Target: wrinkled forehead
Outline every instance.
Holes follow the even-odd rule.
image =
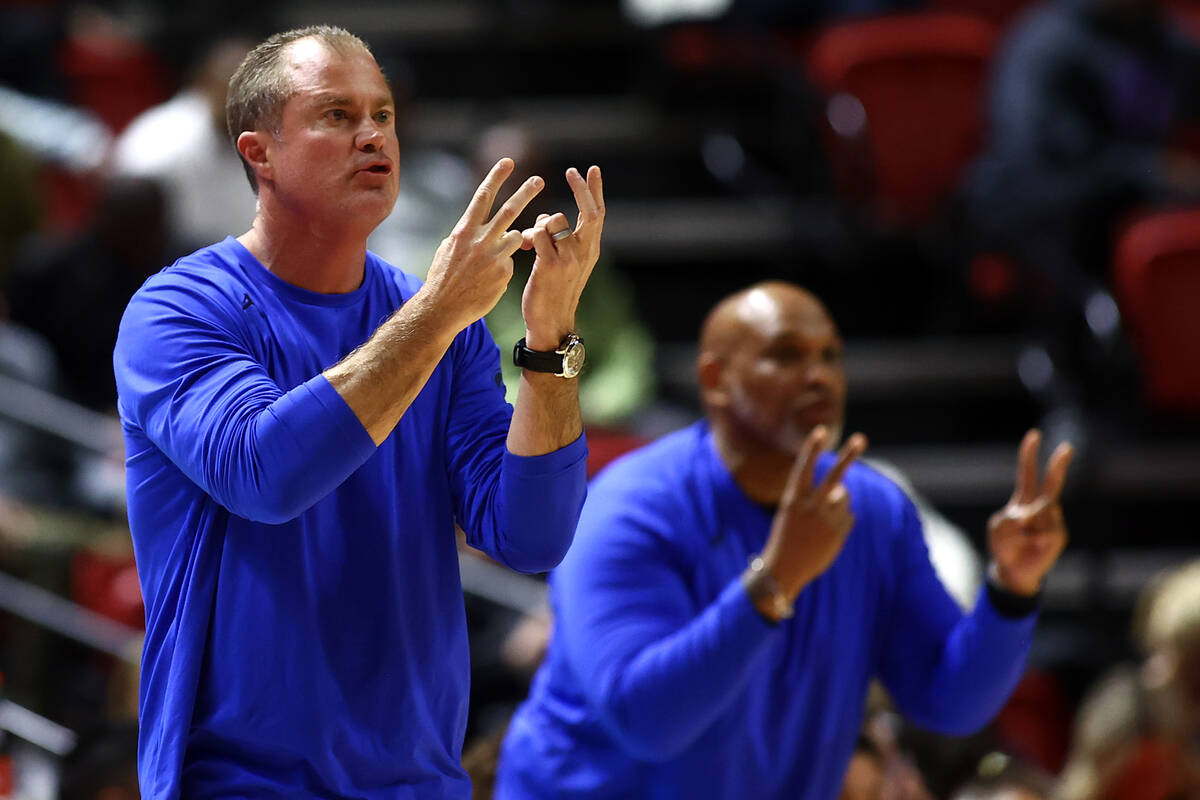
[[[800,293],[772,291],[766,288],[756,288],[746,293],[737,308],[737,317],[743,329],[766,340],[776,339],[783,336],[798,336],[809,339],[838,338],[837,330],[824,308],[816,301]]]

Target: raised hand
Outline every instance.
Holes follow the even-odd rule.
[[[994,577],[1002,587],[1014,593],[1029,596],[1036,594],[1044,577],[1053,566],[1067,543],[1068,536],[1060,503],[1060,499],[1074,447],[1068,443],[1061,443],[1052,454],[1043,481],[1038,480],[1037,457],[1042,435],[1036,430],[1029,430],[1020,446],[1016,485],[1013,495],[1003,508],[991,516],[988,525],[988,540],[994,568]]]
[[[522,232],[507,229],[544,186],[543,178],[531,176],[509,197],[489,221],[488,216],[501,186],[514,170],[514,161],[504,157],[495,164],[478,188],[463,215],[450,234],[438,248],[426,280],[425,290],[430,292],[441,310],[458,324],[459,331],[490,312],[506,289],[513,272],[513,255],[523,244]]]
[[[579,210],[575,230],[564,237],[562,232],[570,230],[566,216],[561,213],[540,216],[534,227],[523,232],[525,250],[532,247],[537,255],[522,297],[522,312],[526,325],[527,346],[535,350],[549,350],[557,347],[568,332],[574,331],[576,310],[583,290],[598,259],[605,212],[601,171],[596,165],[588,169],[586,181],[574,166],[565,173]]]
[[[860,432],[852,435],[839,451],[837,461],[818,485],[813,485],[814,468],[819,455],[824,451],[829,434],[825,426],[817,426],[808,436],[799,455],[794,463],[767,542],[761,555],[767,570],[775,579],[789,600],[793,600],[806,585],[829,568],[839,553],[854,523],[854,516],[850,509],[848,493],[841,481],[849,467],[866,450],[867,440]]]

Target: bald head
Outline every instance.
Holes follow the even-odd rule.
[[[789,318],[803,322],[806,326],[836,328],[825,306],[813,294],[795,285],[779,281],[768,281],[758,283],[725,298],[710,311],[702,326],[699,347],[701,353],[711,353],[721,358],[727,358],[740,347],[747,346],[747,337],[774,336],[783,328]]]

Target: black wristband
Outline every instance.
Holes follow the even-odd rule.
[[[995,584],[989,575],[985,583],[988,599],[995,611],[1001,616],[1014,619],[1026,617],[1038,610],[1040,605],[1041,591],[1031,596],[1016,594]]]

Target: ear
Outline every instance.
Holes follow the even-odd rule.
[[[697,360],[697,375],[702,403],[707,407],[725,407],[728,403],[728,393],[724,383],[725,362],[717,355],[711,352],[701,352]]]
[[[271,135],[264,131],[244,131],[237,137],[237,149],[242,157],[256,173],[260,186],[266,178],[271,179],[271,168],[269,147]]]

